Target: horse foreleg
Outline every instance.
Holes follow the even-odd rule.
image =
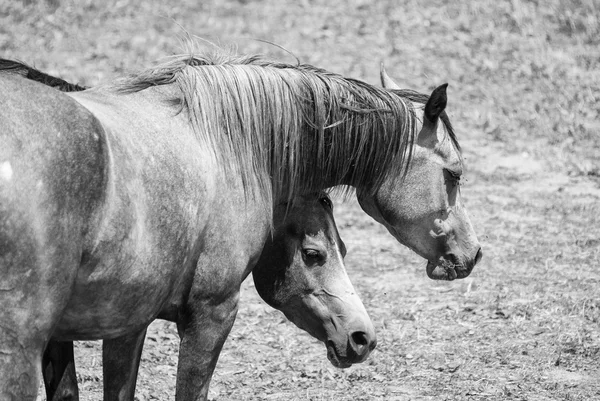
[[[223,345],[234,323],[238,307],[239,289],[225,297],[220,296],[218,301],[212,299],[195,300],[180,317],[178,324],[179,333],[182,337],[180,346],[176,388],[176,401],[199,400],[206,400],[207,398],[210,381]]]
[[[39,266],[31,267],[25,263],[18,265],[9,257],[3,259],[2,253],[6,249],[0,249],[0,274],[1,278],[0,299],[0,400],[34,401],[37,397],[39,382],[41,378],[42,355],[51,336],[52,330],[69,296],[68,289],[54,284],[71,283],[67,274],[59,275],[64,271],[76,273],[76,269],[69,269],[67,263],[63,270],[48,268],[48,276],[54,273],[55,279],[44,277]],[[0,245],[3,243],[0,232]]]
[[[41,356],[44,346],[43,341],[32,339],[27,339],[22,337],[23,333],[10,327],[0,326],[0,400],[15,401],[36,400],[39,380],[40,376],[40,368]]]
[[[104,401],[133,401],[135,390],[138,371],[146,332],[146,328],[141,331],[136,332],[117,338],[103,341],[103,365],[104,387]]]
[[[56,341],[50,341],[47,346],[42,359],[42,372],[48,401],[78,401],[79,398],[73,350],[73,342],[68,341],[64,342]]]

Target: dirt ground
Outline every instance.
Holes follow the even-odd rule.
[[[348,249],[347,269],[377,327],[379,345],[366,363],[338,371],[327,362],[325,348],[261,301],[250,282],[244,284],[239,317],[222,353],[209,394],[210,400],[591,400],[600,398],[600,0],[426,1],[308,0],[136,1],[131,0],[81,1],[50,0],[45,2],[0,0],[0,56],[22,60],[46,71],[86,85],[95,85],[127,72],[140,70],[162,57],[181,52],[180,41],[184,31],[222,45],[236,43],[240,53],[260,53],[293,62],[293,56],[256,38],[282,45],[302,61],[375,84],[381,61],[400,85],[427,92],[440,83],[449,82],[449,113],[464,151],[467,172],[461,191],[484,250],[484,258],[468,279],[436,283],[425,276],[425,261],[395,242],[389,234],[360,210],[354,199],[336,200],[335,216]],[[175,326],[157,321],[151,327],[145,344],[136,400],[173,400],[178,344]],[[100,400],[102,384],[99,342],[82,342],[76,350],[80,388],[83,400]]]

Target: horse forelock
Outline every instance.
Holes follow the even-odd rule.
[[[198,136],[212,147],[221,165],[240,174],[246,190],[259,190],[262,194],[290,200],[298,195],[338,184],[376,190],[388,174],[400,174],[409,162],[416,129],[414,110],[409,102],[391,92],[305,64],[293,65],[268,61],[258,56],[231,56],[219,53],[215,55],[175,56],[163,64],[126,79],[117,84],[118,91],[135,92],[157,85],[174,84],[179,88],[180,97],[176,101],[189,117],[189,121]]]

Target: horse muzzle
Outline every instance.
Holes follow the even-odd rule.
[[[440,257],[436,263],[429,261],[427,262],[426,271],[429,278],[435,280],[444,280],[451,281],[455,279],[461,279],[469,276],[474,267],[481,259],[483,255],[482,251],[480,246],[472,259],[463,262],[459,261],[457,257],[453,254],[450,254]]]
[[[326,341],[327,356],[332,365],[338,368],[347,368],[356,363],[361,363],[368,357],[370,353],[377,345],[377,340],[375,335],[360,331],[355,331],[349,335],[345,347],[341,347],[334,341],[330,339]]]

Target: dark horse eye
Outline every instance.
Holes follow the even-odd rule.
[[[323,258],[323,256],[320,251],[313,249],[312,249],[307,248],[302,250],[303,257],[307,263],[313,263],[321,261]]]
[[[329,197],[321,197],[320,199],[319,197],[319,202],[320,202],[330,209],[334,208],[333,207],[332,203]]]

